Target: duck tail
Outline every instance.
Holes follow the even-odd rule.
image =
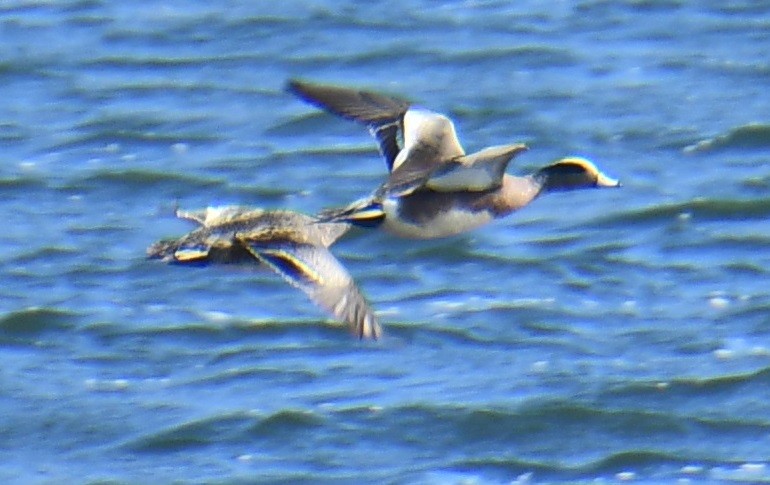
[[[385,217],[385,213],[383,209],[382,203],[371,199],[362,199],[342,208],[332,208],[321,211],[316,217],[318,222],[344,222],[353,224],[361,227],[372,228],[376,227],[384,221]]]

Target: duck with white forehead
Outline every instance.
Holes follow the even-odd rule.
[[[387,181],[370,195],[345,207],[325,210],[318,217],[324,221],[348,222],[367,227],[378,226],[397,236],[418,239],[441,238],[469,231],[520,209],[545,193],[593,188],[620,187],[620,182],[604,174],[588,159],[577,157],[564,158],[526,175],[518,176],[507,174],[506,169],[513,157],[527,150],[524,144],[517,143],[490,147],[471,154],[466,154],[457,137],[452,121],[444,115],[416,106],[402,99],[368,91],[296,80],[290,80],[287,86],[288,90],[302,99],[331,113],[367,126],[376,139],[390,172]]]

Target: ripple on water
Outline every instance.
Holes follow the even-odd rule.
[[[607,388],[602,394],[603,400],[617,406],[633,406],[640,402],[646,402],[649,408],[660,409],[660,412],[673,412],[680,413],[686,410],[693,415],[693,419],[700,419],[714,427],[724,426],[747,432],[770,428],[770,422],[766,417],[763,403],[751,402],[755,390],[766,388],[770,383],[770,367],[742,372],[726,373],[723,367],[716,366],[711,369],[711,377],[678,377],[655,381],[637,381],[623,382]],[[733,411],[735,403],[742,403],[740,412]],[[719,406],[723,402],[728,402],[732,405]],[[767,356],[759,356],[765,360]]]
[[[206,418],[172,426],[140,437],[125,444],[125,448],[138,452],[153,453],[184,450],[201,447],[217,443],[230,441],[244,435],[256,418],[248,413],[235,413],[228,415],[222,415]]]
[[[176,187],[182,186],[189,190],[205,191],[223,187],[228,183],[223,179],[218,179],[177,172],[141,169],[136,168],[119,170],[111,169],[98,170],[80,179],[70,181],[64,188],[68,190],[86,191],[90,189],[95,190],[147,190],[151,188],[155,190],[170,190]]]
[[[770,148],[770,124],[756,123],[750,123],[733,129],[724,134],[700,141],[683,149],[684,153],[705,153],[726,150],[753,150]]]
[[[32,307],[7,313],[0,317],[0,343],[7,344],[35,344],[41,335],[51,332],[67,331],[75,327],[80,317],[77,313],[51,308],[42,308]]]
[[[598,218],[593,223],[594,227],[644,226],[652,224],[658,225],[662,222],[678,221],[683,222],[690,219],[696,218],[701,221],[737,220],[741,221],[752,220],[764,220],[770,218],[770,198],[727,199],[699,198],[690,201],[655,205],[650,207],[635,209],[614,213],[609,216]]]
[[[31,175],[21,175],[19,176],[4,177],[0,178],[0,189],[4,195],[17,194],[24,194],[40,190],[45,188],[45,179]]]
[[[371,448],[401,446],[405,457],[419,449],[420,464],[407,460],[401,468],[401,473],[424,474],[439,470],[503,479],[530,474],[535,478],[564,480],[622,476],[665,477],[699,473],[719,462],[706,446],[681,450],[673,436],[687,435],[695,439],[718,432],[727,438],[750,434],[756,437],[767,433],[767,425],[758,430],[745,423],[716,422],[694,417],[625,409],[611,410],[574,402],[537,400],[514,408],[451,406],[412,404],[390,407],[363,406],[348,408],[321,407],[317,410],[283,409],[270,413],[252,412],[227,413],[198,419],[148,433],[125,444],[126,449],[146,453],[159,453],[215,446],[227,446],[239,451],[234,456],[255,457],[259,450],[270,449],[273,457],[299,463],[317,462],[322,457],[316,454],[320,443],[356,441],[356,447],[350,449],[347,459],[361,459]],[[560,451],[549,451],[556,442]]]
[[[4,310],[0,316],[0,349],[4,350],[0,415],[1,479],[60,482],[284,481],[368,483],[676,481],[767,481],[769,371],[767,261],[770,178],[762,158],[770,145],[767,117],[766,7],[759,2],[715,2],[713,7],[671,0],[560,2],[403,2],[328,2],[146,2],[12,0],[2,5],[3,44],[0,137],[7,163],[0,164],[0,191],[5,197]],[[375,144],[364,128],[327,116],[280,90],[292,75],[382,90],[450,112],[469,148],[491,145],[510,137],[527,141],[537,153],[511,165],[511,174],[574,151],[627,167],[628,191],[555,197],[465,237],[422,243],[369,234],[340,245],[341,257],[380,311],[386,338],[361,344],[273,275],[163,269],[143,260],[148,243],[189,229],[172,218],[174,201],[189,209],[222,201],[316,210],[367,194],[386,174]]]

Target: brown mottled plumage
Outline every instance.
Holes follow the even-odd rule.
[[[349,224],[319,222],[314,218],[291,211],[270,211],[237,206],[228,206],[191,212],[177,210],[177,216],[197,223],[201,226],[177,239],[163,240],[155,243],[147,249],[148,257],[178,264],[265,264],[292,285],[302,290],[316,303],[350,326],[353,332],[361,338],[378,338],[382,333],[377,319],[357,285],[342,264],[327,249],[349,229]]]

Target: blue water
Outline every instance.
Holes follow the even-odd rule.
[[[492,1],[447,2],[396,0],[375,5],[327,0],[286,2],[149,2],[7,0],[0,6],[0,212],[5,222],[0,237],[0,478],[5,483],[613,483],[770,481],[770,94],[770,7],[761,2],[597,1],[574,2]],[[172,217],[175,204],[187,209],[230,203],[313,212],[362,197],[382,181],[386,169],[365,129],[316,111],[282,91],[289,76],[388,91],[452,116],[468,151],[521,140],[532,147],[508,169],[521,174],[565,155],[588,156],[625,188],[550,195],[519,212],[462,237],[417,243],[362,229],[334,248],[379,312],[387,337],[378,343],[360,342],[272,274],[225,268],[189,269],[144,260],[144,249],[157,238],[181,235],[191,226]]]

